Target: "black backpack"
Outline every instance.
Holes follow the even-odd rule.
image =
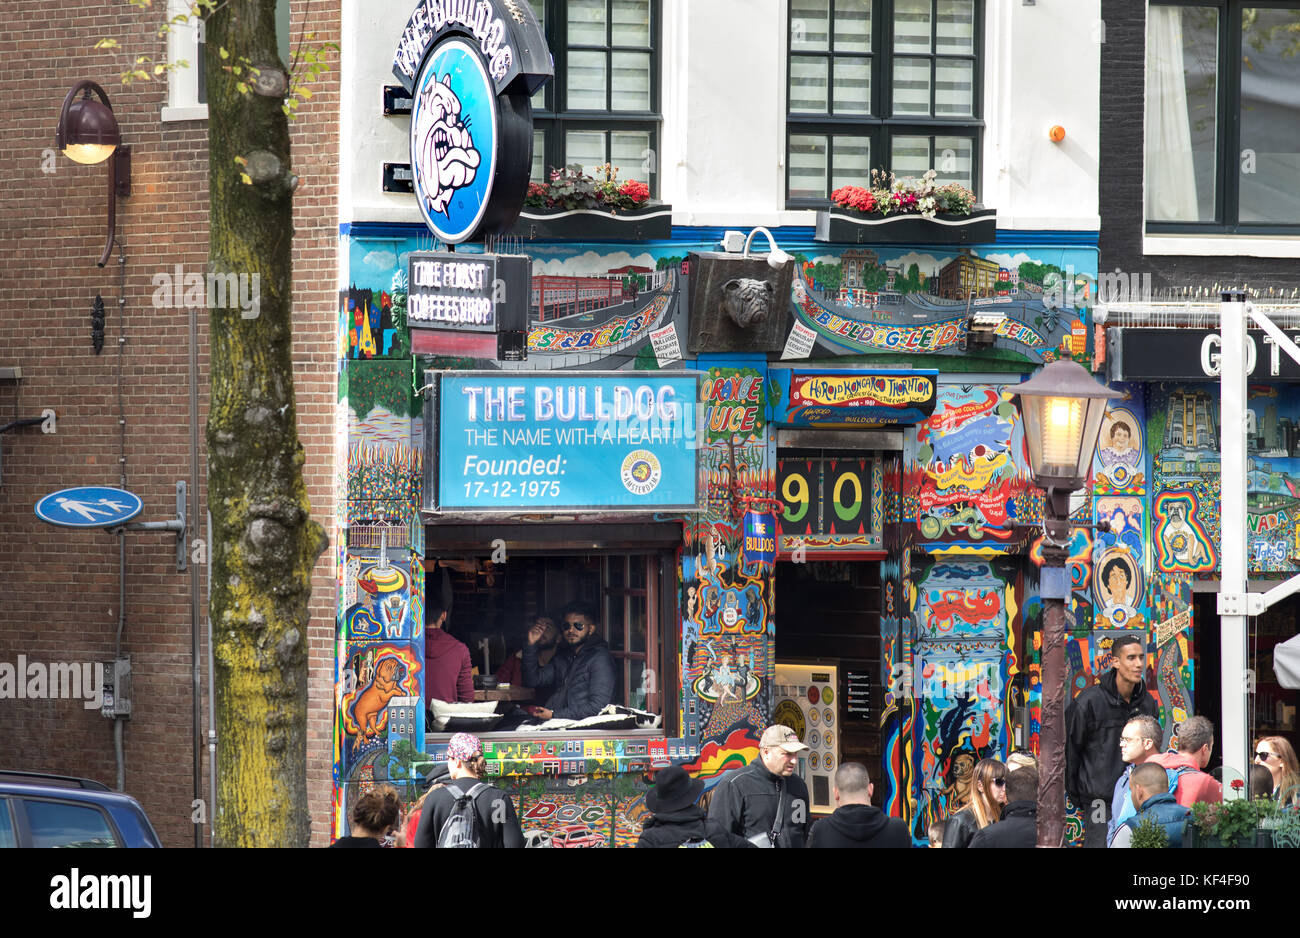
[[[436,848],[478,848],[483,846],[482,826],[475,808],[475,801],[478,795],[489,788],[484,782],[477,782],[466,792],[457,791],[451,812],[439,831]]]

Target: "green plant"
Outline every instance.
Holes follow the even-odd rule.
[[[1131,848],[1167,848],[1169,844],[1168,836],[1166,831],[1153,815],[1148,814],[1139,823],[1133,833],[1130,844]]]
[[[619,168],[606,163],[596,166],[594,176],[583,172],[582,165],[574,164],[561,169],[552,169],[548,183],[529,183],[525,202],[525,207],[570,210],[581,209],[608,210],[612,212],[633,210],[649,200],[649,190],[646,184],[633,180],[619,181],[618,176]]]
[[[1192,822],[1201,834],[1208,837],[1217,837],[1225,847],[1241,846],[1253,841],[1261,820],[1270,812],[1271,803],[1263,799],[1234,799],[1219,803],[1196,802],[1192,807]]]

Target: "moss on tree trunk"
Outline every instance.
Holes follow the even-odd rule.
[[[304,455],[297,433],[292,360],[292,176],[287,119],[282,109],[285,71],[276,50],[275,0],[231,0],[208,18],[206,44],[210,156],[210,272],[247,276],[261,298],[255,316],[238,308],[211,310],[211,387],[207,439],[213,546],[211,599],[218,734],[218,812],[213,822],[222,846],[306,846],[309,835],[306,784],[307,636],[311,569],[327,542],[321,526],[312,521],[302,470]]]

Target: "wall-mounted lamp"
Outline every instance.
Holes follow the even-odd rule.
[[[770,250],[767,256],[767,264],[775,270],[780,270],[794,258],[779,248],[769,230],[763,227],[759,227],[752,230],[744,242],[743,257],[748,257],[751,246],[755,235],[761,232],[767,239]]]
[[[131,148],[122,145],[119,127],[106,94],[96,82],[84,80],[74,85],[64,101],[56,133],[57,147],[71,160],[85,165],[109,161],[108,216],[106,247],[97,265],[103,267],[110,256],[115,235],[117,196],[130,196]]]

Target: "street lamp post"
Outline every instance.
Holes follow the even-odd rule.
[[[1029,451],[1032,482],[1045,491],[1043,566],[1040,591],[1044,606],[1043,665],[1036,846],[1057,848],[1064,843],[1064,806],[1065,605],[1069,592],[1066,562],[1068,556],[1070,495],[1084,485],[1093,458],[1107,401],[1124,396],[1099,384],[1081,365],[1064,359],[1050,364],[1028,381],[1009,389],[1018,399]]]

